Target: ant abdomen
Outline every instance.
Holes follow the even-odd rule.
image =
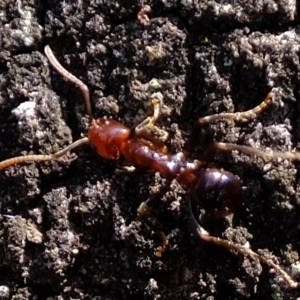
[[[242,200],[242,188],[240,179],[236,176],[229,172],[212,168],[204,169],[199,171],[199,176],[194,186],[191,190],[191,204],[192,210],[196,218],[199,214],[201,209],[204,210],[206,215],[215,218],[223,218],[235,212]]]

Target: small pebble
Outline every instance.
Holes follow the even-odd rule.
[[[1,286],[0,287],[0,299],[3,300],[1,299],[5,300],[3,299],[9,299],[10,295],[10,290],[8,286],[3,285]]]

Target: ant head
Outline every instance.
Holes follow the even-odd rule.
[[[115,120],[111,119],[93,119],[90,128],[88,132],[88,136],[89,142],[92,148],[102,157],[108,159],[114,160],[118,160],[121,155],[121,151],[128,140],[130,136],[130,129],[125,126],[119,122]]]

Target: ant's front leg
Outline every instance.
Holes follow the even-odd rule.
[[[150,142],[155,149],[160,152],[165,154],[168,152],[167,147],[163,144],[168,138],[168,133],[155,125],[161,114],[161,110],[162,100],[154,99],[152,100],[153,111],[153,115],[149,116],[137,125],[131,129],[132,135],[136,138],[140,139],[144,139]],[[136,170],[135,166],[125,161],[121,168],[116,171],[119,173],[124,173],[135,172]]]
[[[134,127],[134,134],[136,137],[143,138],[153,143],[157,148],[160,152],[165,153],[167,152],[167,148],[164,144],[167,140],[169,136],[168,137],[168,133],[164,130],[156,126],[155,124],[161,116],[161,112],[162,100],[156,99],[156,98],[152,100],[153,111],[153,115],[148,117],[140,123]]]

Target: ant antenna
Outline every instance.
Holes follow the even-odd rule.
[[[49,161],[56,160],[67,153],[68,152],[84,144],[88,144],[90,140],[86,137],[83,138],[75,142],[63,149],[53,154],[46,155],[40,154],[42,155],[30,155],[20,156],[8,159],[0,162],[0,170],[2,170],[9,167],[17,164],[21,164],[29,162],[34,162]]]
[[[93,119],[91,105],[90,95],[88,87],[83,82],[68,71],[61,65],[54,55],[49,45],[46,45],[44,51],[49,61],[53,68],[67,80],[75,85],[79,88],[80,88],[84,98],[87,111],[88,114],[90,118],[90,122]]]
[[[53,154],[45,155],[44,154],[38,155],[30,155],[20,156],[8,159],[0,162],[0,170],[4,169],[17,164],[21,164],[29,162],[34,162],[49,161],[56,160],[64,155],[68,152],[84,144],[90,143],[88,137],[84,137],[61,150]],[[47,45],[45,48],[45,53],[50,63],[56,71],[60,74],[67,80],[74,84],[81,89],[85,102],[87,111],[91,120],[92,120],[91,103],[90,99],[89,90],[87,86],[80,80],[66,70],[62,66],[57,60],[54,55],[50,47]]]

